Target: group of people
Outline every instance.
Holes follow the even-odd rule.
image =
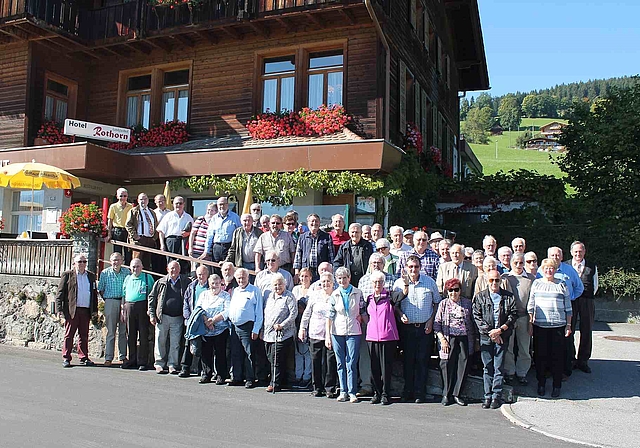
[[[461,394],[471,355],[479,353],[483,366],[485,395],[482,407],[495,409],[501,405],[503,381],[526,385],[533,351],[539,395],[544,396],[547,372],[553,376],[552,397],[559,397],[562,381],[575,367],[590,373],[591,331],[594,316],[593,297],[598,287],[597,267],[584,259],[585,245],[576,241],[570,247],[572,259],[563,263],[562,249],[552,246],[538,268],[536,253],[526,251],[526,242],[520,237],[499,249],[493,236],[484,237],[483,249],[474,251],[441,236],[392,226],[386,238],[382,225],[363,226],[353,222],[346,230],[344,216],[333,215],[330,233],[320,229],[320,217],[312,212],[301,227],[296,212],[262,217],[260,204],[252,204],[250,213],[239,216],[230,210],[226,196],[207,206],[207,214],[189,222],[182,197],[174,198],[175,211],[160,216],[148,210],[146,195],[140,194],[137,206],[129,210],[123,224],[133,244],[150,245],[159,237],[160,247],[174,253],[185,251],[195,259],[219,262],[216,271],[194,261],[194,266],[167,258],[166,275],[156,281],[146,273],[144,255],[134,251],[129,270],[120,251],[111,254],[111,265],[97,277],[86,269],[86,256],[76,256],[73,269],[63,274],[57,296],[57,308],[65,318],[64,367],[70,366],[74,334],[78,331],[80,364],[91,365],[87,345],[90,314],[97,312],[98,296],[102,297],[107,331],[105,366],[114,363],[116,338],[121,368],[155,369],[159,373],[186,377],[199,372],[201,382],[252,388],[263,384],[269,393],[293,386],[310,389],[315,397],[327,396],[341,401],[358,402],[362,396],[371,396],[371,404],[390,404],[392,367],[401,352],[404,384],[401,400],[419,403],[427,402],[427,368],[436,341],[443,380],[442,404],[467,405]],[[110,238],[118,238],[121,221],[110,215]],[[580,344],[576,359],[573,336],[580,319]],[[114,205],[124,211],[121,200]]]

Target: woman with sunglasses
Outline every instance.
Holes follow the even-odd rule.
[[[439,347],[440,364],[443,380],[442,404],[446,406],[452,404],[453,401],[460,406],[467,406],[466,402],[460,395],[466,374],[468,356],[474,352],[476,335],[475,325],[473,319],[472,300],[461,296],[461,281],[457,278],[451,278],[445,282],[444,288],[447,298],[440,302],[434,321],[434,331],[438,339]]]

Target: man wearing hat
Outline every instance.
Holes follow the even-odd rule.
[[[386,238],[380,238],[375,242],[376,252],[382,255],[384,259],[385,264],[383,270],[386,273],[395,276],[398,261],[399,257],[391,253],[391,246],[389,242]]]
[[[410,246],[410,251],[412,247],[413,249],[413,241],[414,233],[415,233],[412,229],[408,229],[403,232],[403,239],[405,244],[409,246]]]
[[[444,238],[440,232],[433,232],[429,238],[429,243],[431,247],[431,248],[434,252],[439,253],[439,242],[443,240]]]

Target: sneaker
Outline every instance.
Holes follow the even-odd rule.
[[[217,385],[222,385],[226,384],[226,382],[222,377],[218,376],[217,377],[215,383]]]
[[[360,402],[360,399],[355,395],[351,395],[350,398],[350,403],[356,403]]]
[[[149,369],[149,367],[145,365],[142,365],[138,367],[138,370],[141,371],[148,371]]]
[[[71,367],[71,363],[70,361],[65,359],[62,364],[63,368],[67,368]]]
[[[202,384],[211,383],[211,377],[206,376],[202,376],[198,383]]]
[[[502,404],[502,400],[499,398],[494,398],[491,402],[490,408],[492,409],[496,409],[500,408]]]
[[[103,364],[104,367],[111,367],[112,365],[112,361],[110,360],[105,360],[105,362]]]
[[[378,395],[376,394],[375,393],[370,401],[370,404],[379,404],[381,401],[381,397]]]
[[[169,367],[168,373],[172,375],[178,375],[179,373],[179,372],[175,367],[171,366],[172,367]]]
[[[347,394],[341,394],[341,395],[337,397],[337,401],[340,402],[345,402],[349,400],[349,398]]]
[[[253,381],[247,380],[245,383],[245,387],[246,389],[250,389],[254,388],[255,385]]]
[[[385,406],[390,404],[390,401],[387,395],[382,395],[381,402],[382,405]]]
[[[482,405],[482,409],[488,409],[490,408],[492,403],[491,398],[487,398],[483,400]]]

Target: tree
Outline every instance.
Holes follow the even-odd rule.
[[[464,135],[468,142],[479,144],[488,144],[488,132],[492,124],[492,111],[490,107],[487,106],[483,108],[474,107],[470,109],[467,115],[467,119],[464,126]]]
[[[582,200],[586,218],[585,228],[598,232],[600,238],[593,238],[592,244],[610,245],[612,241],[618,241],[615,252],[608,248],[615,265],[620,266],[624,263],[632,263],[634,268],[640,267],[637,255],[640,248],[640,160],[637,153],[640,146],[640,83],[626,89],[611,89],[611,93],[596,102],[592,112],[588,103],[576,103],[569,124],[563,131],[560,141],[568,150],[557,163],[567,175],[567,180],[576,190],[578,199]]]
[[[478,109],[481,109],[487,107],[491,110],[493,111],[493,99],[489,93],[483,92],[476,98],[475,105]]]
[[[516,97],[512,95],[508,95],[501,100],[498,112],[501,124],[505,128],[518,130],[521,120],[521,114],[520,105]]]
[[[530,118],[536,117],[538,116],[539,104],[538,96],[535,94],[529,94],[523,99],[521,107],[522,113],[526,116]]]
[[[460,120],[462,121],[466,120],[467,115],[470,108],[470,106],[469,101],[465,98],[463,97],[460,101]]]

